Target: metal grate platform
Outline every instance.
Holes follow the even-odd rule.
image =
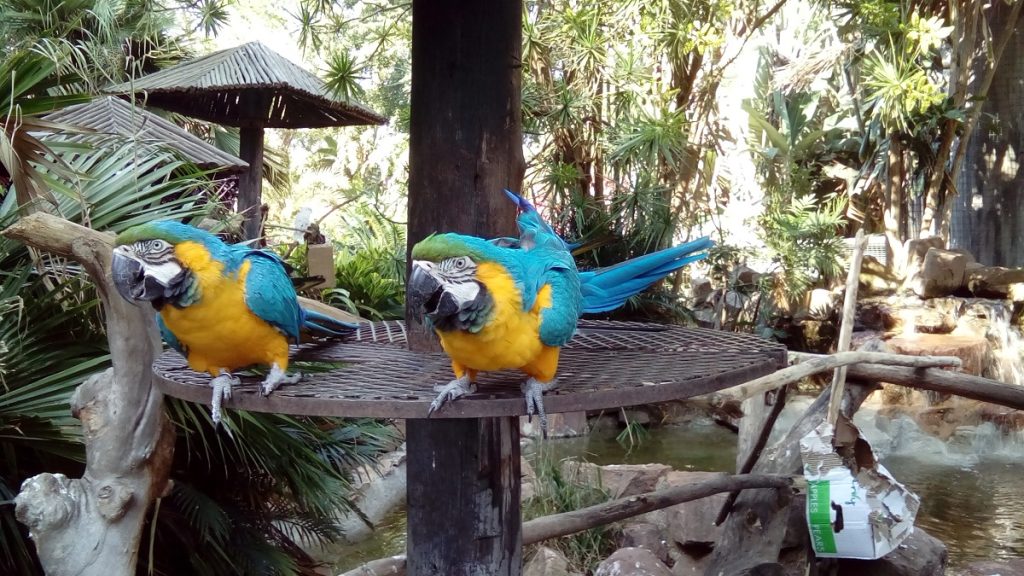
[[[628,322],[581,321],[577,334],[562,351],[558,374],[559,387],[545,394],[545,409],[549,413],[604,409],[687,398],[731,387],[786,366],[786,349],[781,345],[749,335],[702,329]],[[442,353],[420,353],[407,350],[404,322],[396,321],[366,323],[349,342],[305,344],[293,351],[293,359],[344,362],[344,366],[329,372],[308,374],[301,383],[283,386],[265,399],[257,394],[259,378],[245,377],[225,405],[230,408],[309,415],[423,418],[435,395],[432,386],[453,379],[449,359]],[[522,415],[526,407],[518,387],[526,377],[516,370],[479,374],[478,391],[447,406],[434,417],[485,417]],[[203,403],[210,403],[209,375],[192,372],[180,354],[168,350],[153,364],[158,386],[166,395]]]

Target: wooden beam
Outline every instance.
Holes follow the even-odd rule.
[[[929,390],[1000,405],[1024,411],[1024,387],[1006,384],[978,376],[934,368],[914,368],[873,364],[858,364],[848,367],[848,374],[860,379],[897,384],[918,389]]]

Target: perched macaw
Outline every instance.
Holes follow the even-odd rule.
[[[261,394],[268,395],[282,383],[296,383],[302,374],[287,375],[290,342],[298,343],[301,330],[305,329],[325,335],[342,336],[352,331],[357,325],[336,320],[301,307],[282,260],[273,253],[237,244],[228,244],[209,232],[177,222],[157,221],[133,227],[117,235],[112,264],[113,281],[120,295],[131,302],[149,301],[158,312],[157,321],[165,341],[184,356],[192,369],[213,375],[212,417],[215,424],[220,422],[222,401],[231,397],[231,387],[239,381],[231,372],[254,365],[266,365],[271,369],[261,385]]]
[[[413,266],[408,288],[413,308],[422,310],[451,360],[456,379],[435,388],[439,393],[428,410],[431,414],[448,402],[475,391],[474,381],[478,372],[517,368],[529,376],[522,386],[528,415],[539,414],[543,430],[547,430],[542,394],[554,387],[560,348],[573,337],[580,314],[605,312],[619,307],[628,299],[679,268],[705,257],[712,243],[707,237],[608,267],[579,273],[567,243],[557,235],[525,198],[505,190],[521,211],[517,221],[521,237],[488,239],[452,233],[434,234],[416,244],[412,249]]]

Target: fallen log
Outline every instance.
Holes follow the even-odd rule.
[[[951,394],[970,399],[982,401],[1017,409],[1024,410],[1024,387],[1006,384],[983,377],[933,368],[915,368],[869,364],[861,364],[848,367],[848,373],[862,379],[897,384],[913,388]]]
[[[538,518],[524,523],[522,533],[522,544],[526,545],[579,532],[642,514],[725,492],[756,488],[774,491],[793,489],[802,485],[802,479],[784,475],[752,474],[724,476],[703,482],[689,484],[623,498],[577,510]],[[401,555],[371,561],[341,575],[343,576],[399,576],[405,573],[405,556]]]
[[[48,576],[134,576],[142,526],[148,507],[167,487],[174,444],[174,432],[163,411],[163,396],[152,384],[151,363],[162,347],[152,310],[130,305],[118,295],[108,276],[114,237],[41,212],[22,218],[2,234],[25,244],[81,263],[96,287],[102,301],[113,368],[89,378],[73,393],[71,412],[82,422],[86,452],[86,471],[81,479],[70,479],[62,474],[43,473],[26,480],[15,500],[17,518],[28,526],[43,568]]]

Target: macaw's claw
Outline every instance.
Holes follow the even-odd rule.
[[[532,422],[532,417],[536,412],[539,416],[543,438],[547,439],[547,419],[543,403],[543,392],[556,388],[556,380],[545,383],[534,378],[530,378],[523,383],[521,388],[526,402],[526,408],[528,417]]]
[[[232,394],[232,386],[238,384],[240,380],[228,373],[223,373],[211,380],[210,384],[212,388],[211,411],[211,418],[215,428],[221,423],[222,417],[222,402],[231,398]]]
[[[476,387],[470,380],[469,376],[464,376],[453,380],[446,385],[435,385],[434,390],[439,393],[428,409],[428,417],[442,408],[445,404],[454,400],[459,397],[476,392]]]
[[[301,373],[296,373],[289,375],[275,363],[272,366],[271,370],[262,384],[261,383],[260,394],[265,397],[268,396],[282,384],[294,384],[299,382],[303,377]]]

